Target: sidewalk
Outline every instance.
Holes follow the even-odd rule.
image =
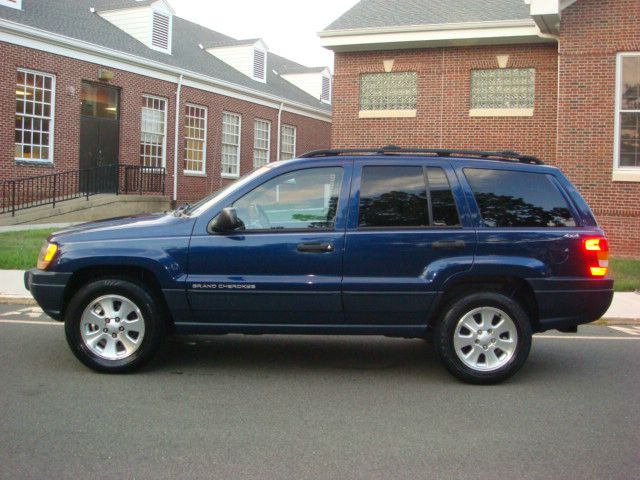
[[[640,323],[640,293],[628,292],[622,293],[615,293],[612,304],[601,320],[609,324],[629,324]],[[24,288],[23,271],[15,270],[0,270],[0,303],[36,304],[28,291]]]

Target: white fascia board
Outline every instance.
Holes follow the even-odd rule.
[[[203,90],[277,109],[283,103],[287,107],[287,111],[331,123],[331,113],[277,96],[271,95],[195,72],[166,65],[162,63],[104,47],[3,19],[0,19],[0,31],[3,35],[4,42],[113,68],[177,84],[181,75],[184,76],[184,84]]]
[[[322,45],[326,48],[336,51],[354,51],[377,50],[404,48],[423,48],[449,46],[482,45],[513,43],[526,43],[547,42],[551,40],[539,37],[540,30],[532,19],[524,19],[501,22],[481,22],[454,24],[430,25],[371,29],[325,31],[319,33]]]

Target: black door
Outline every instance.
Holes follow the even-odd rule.
[[[82,100],[80,142],[80,166],[81,172],[79,180],[81,191],[94,193],[107,192],[115,192],[118,184],[119,122],[119,103],[120,92],[118,88],[84,81],[82,85]]]

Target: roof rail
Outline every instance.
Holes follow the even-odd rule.
[[[303,154],[298,158],[308,158],[347,155],[371,154],[378,155],[411,154],[417,154],[451,158],[460,157],[468,157],[470,156],[492,160],[513,161],[517,161],[521,163],[543,165],[543,161],[534,156],[521,154],[509,150],[498,152],[471,150],[443,149],[407,148],[403,148],[393,145],[390,145],[380,148],[327,149],[311,151]]]

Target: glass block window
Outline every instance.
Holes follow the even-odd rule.
[[[254,150],[253,163],[254,169],[259,168],[269,163],[270,141],[270,135],[271,123],[266,120],[256,119],[254,122]]]
[[[633,167],[640,167],[640,53],[623,55],[619,58],[619,77],[618,120],[619,124],[618,143],[618,167],[626,168]]]
[[[414,72],[403,72],[399,73],[387,73],[365,74],[360,77],[360,110],[412,110],[416,109],[417,97],[417,74]]]
[[[42,73],[19,69],[17,73],[17,78],[15,91],[16,97],[15,136],[15,159],[44,162],[49,162],[53,161],[52,149],[53,145],[55,94],[55,77]]]
[[[145,95],[142,98],[141,131],[140,162],[143,166],[158,167],[164,167],[166,163],[166,134],[167,112],[167,100],[162,98]]]
[[[535,69],[499,69],[473,70],[471,74],[471,109],[512,109],[533,108],[535,97]]]
[[[207,107],[188,104],[185,107],[185,120],[184,129],[185,141],[184,168],[185,172],[198,173],[205,174],[206,156],[207,120]]]
[[[222,144],[222,175],[236,177],[240,175],[240,137],[241,119],[240,115],[224,112],[223,117]]]
[[[291,159],[295,157],[296,145],[296,127],[287,125],[282,125],[281,134],[281,147],[280,160],[286,160]]]

